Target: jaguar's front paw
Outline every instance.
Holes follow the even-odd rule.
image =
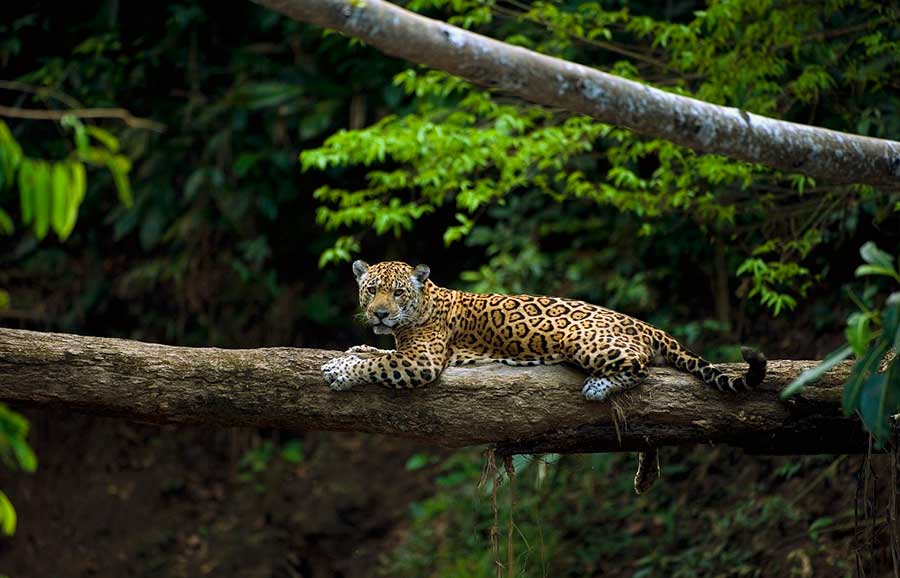
[[[389,353],[389,351],[381,349],[367,345],[357,345],[353,346],[346,350],[346,353],[351,354],[376,354],[381,355]]]
[[[600,402],[605,401],[609,398],[610,394],[614,389],[614,385],[608,378],[588,377],[584,383],[582,391],[582,395],[586,400]]]
[[[325,380],[333,391],[345,391],[351,389],[353,385],[349,377],[348,372],[350,364],[350,360],[346,357],[339,357],[326,362],[321,369]]]

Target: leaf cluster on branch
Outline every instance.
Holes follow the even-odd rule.
[[[351,258],[368,236],[410,232],[418,221],[439,210],[455,210],[455,222],[444,230],[444,241],[493,247],[490,226],[513,196],[535,195],[545,203],[575,204],[596,214],[623,213],[640,222],[638,234],[653,239],[663,234],[668,216],[689,217],[711,234],[755,248],[735,270],[753,284],[751,294],[776,314],[795,308],[815,277],[809,254],[828,237],[838,213],[849,205],[886,219],[897,201],[896,187],[849,186],[714,155],[704,155],[664,139],[649,138],[563,110],[535,106],[474,85],[446,72],[411,68],[394,77],[411,102],[408,113],[381,118],[368,127],[334,134],[322,147],[301,154],[305,170],[366,167],[368,183],[364,188],[342,189],[327,185],[317,191],[319,223],[344,235],[323,255],[322,264]],[[890,138],[900,136],[900,125],[877,115],[880,106],[896,106],[893,96],[879,96],[880,105],[847,94],[860,86],[876,92],[892,83],[897,68],[872,65],[890,55],[900,56],[898,44],[884,35],[897,22],[897,12],[876,3],[864,3],[864,15],[830,4],[821,11],[748,2],[720,3],[693,13],[633,13],[630,9],[609,10],[594,2],[562,7],[549,2],[410,2],[410,9],[450,13],[449,23],[478,30],[541,53],[604,68],[624,77],[662,86],[671,92],[778,118],[826,119],[830,127]],[[343,31],[369,38],[390,53],[400,41],[353,24]],[[373,23],[389,16],[387,3],[369,5]],[[484,41],[481,50],[514,54],[512,47]],[[260,2],[292,14],[293,2]],[[316,8],[304,8],[303,17],[312,20]],[[537,95],[542,88],[532,87],[519,93]],[[476,58],[461,48],[458,59]],[[365,7],[359,9],[360,23],[367,18]],[[560,103],[567,87],[560,85]]]

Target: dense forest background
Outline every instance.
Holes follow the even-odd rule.
[[[13,182],[0,187],[0,322],[8,327],[120,337],[180,345],[234,347],[291,346],[341,349],[374,340],[354,320],[356,292],[348,259],[425,261],[439,284],[477,290],[565,295],[603,304],[653,322],[715,361],[735,361],[739,344],[756,345],[771,358],[821,358],[843,343],[847,315],[882,305],[890,279],[855,279],[862,244],[872,241],[894,256],[900,246],[900,196],[868,187],[839,186],[695,152],[559,111],[545,110],[384,56],[354,41],[288,20],[249,2],[184,1],[146,4],[101,0],[77,3],[17,3],[5,7],[0,30],[0,104],[19,110],[119,106],[152,123],[1,118],[26,158],[85,163],[87,187],[71,232],[20,217],[20,192]],[[368,435],[156,427],[64,413],[25,409],[39,466],[35,475],[3,470],[0,483],[20,515],[17,534],[0,542],[0,571],[13,576],[483,576],[492,573],[490,495],[476,488],[483,461],[478,449],[452,453]],[[720,447],[665,451],[662,481],[648,496],[631,492],[632,455],[548,456],[517,459],[517,568],[522,576],[834,576],[887,574],[892,567],[885,517],[888,458],[751,456]],[[754,113],[900,141],[900,6],[871,2],[780,3],[767,1],[628,3],[413,0],[406,6],[513,43]],[[107,155],[83,157],[83,137]],[[874,505],[873,515],[860,524],[858,512]]]

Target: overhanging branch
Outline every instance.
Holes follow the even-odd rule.
[[[859,183],[900,190],[900,143],[782,121],[666,92],[646,85],[501,42],[411,12],[382,0],[253,0],[259,4],[293,18],[359,38],[390,55],[456,75],[481,86],[493,88],[532,102],[590,116],[604,122],[627,127],[645,135],[665,139],[698,151],[717,154],[794,173],[804,174],[833,183]]]
[[[499,365],[448,369],[437,384],[413,391],[395,391],[372,385],[341,393],[330,392],[321,376],[319,366],[339,352],[310,349],[277,348],[244,350],[174,347],[117,339],[0,329],[0,399],[24,404],[55,407],[149,422],[368,432],[402,436],[445,447],[492,444],[507,452],[633,451],[652,446],[721,443],[765,453],[850,453],[866,451],[866,439],[857,419],[842,417],[840,406],[842,384],[850,369],[844,364],[788,402],[779,401],[776,394],[803,369],[813,366],[815,361],[770,361],[768,378],[760,390],[735,396],[719,394],[687,374],[664,368],[652,370],[648,383],[610,404],[587,403],[579,395],[583,374],[565,367],[512,368]]]

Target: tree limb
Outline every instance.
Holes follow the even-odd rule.
[[[361,431],[401,436],[444,447],[493,444],[503,453],[629,451],[664,445],[727,444],[760,453],[855,453],[867,450],[867,439],[856,418],[841,415],[842,383],[849,373],[850,363],[844,364],[787,402],[778,401],[778,392],[802,370],[817,364],[813,361],[770,361],[768,378],[759,390],[734,396],[722,395],[689,375],[670,369],[653,369],[647,383],[610,403],[588,403],[579,395],[584,376],[576,370],[560,366],[517,368],[495,365],[448,369],[437,383],[421,389],[396,391],[372,385],[340,393],[329,391],[320,374],[320,364],[340,353],[325,350],[280,348],[244,350],[174,347],[126,340],[0,329],[0,399],[28,405],[50,406],[147,422],[263,427],[291,430]]]
[[[0,105],[0,117],[34,120],[49,120],[58,121],[67,116],[72,116],[84,119],[112,118],[120,120],[132,128],[149,130],[161,133],[165,131],[165,125],[151,120],[133,116],[128,110],[120,108],[81,108],[65,110],[33,109],[27,109]]]
[[[514,46],[418,15],[382,0],[252,0],[257,3],[295,19],[327,28],[361,39],[387,54],[456,75],[476,84],[506,92],[535,103],[584,114],[604,122],[624,126],[648,136],[665,139],[690,148],[795,173],[800,173],[833,183],[859,183],[900,190],[900,142],[861,136],[777,120],[671,93],[583,66]]]

